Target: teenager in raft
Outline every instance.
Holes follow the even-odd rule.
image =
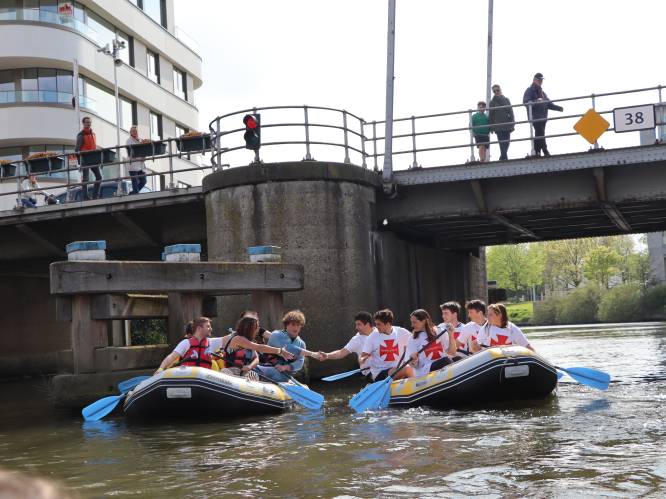
[[[413,332],[407,347],[407,352],[411,359],[413,367],[413,376],[419,377],[440,369],[453,362],[451,358],[456,355],[457,343],[454,334],[454,326],[450,323],[440,324],[441,330],[435,327],[428,312],[422,309],[418,309],[409,314]],[[444,330],[448,331],[437,338],[440,332]]]
[[[187,366],[197,366],[212,369],[213,357],[212,353],[221,350],[223,346],[223,337],[211,338],[212,328],[210,319],[206,317],[200,317],[192,321],[190,329],[190,336],[186,327],[186,338],[180,341],[172,353],[166,356],[155,373],[159,373],[175,364]],[[254,343],[244,338],[236,341],[235,345],[243,346],[281,356],[282,358],[291,360],[295,357],[285,349]]]
[[[508,320],[508,314],[506,308],[502,303],[488,305],[488,318],[486,324],[480,328],[476,340],[472,340],[472,346],[474,351],[478,351],[482,349],[496,346],[515,345],[523,346],[533,351],[535,351],[520,328]]]
[[[397,326],[393,326],[394,316],[393,312],[387,308],[375,313],[373,317],[377,331],[372,332],[366,339],[359,362],[363,365],[366,361],[370,371],[367,375],[368,380],[372,382],[379,381],[391,375],[394,380],[413,376],[413,368],[408,364],[396,373],[395,371],[404,358],[411,333],[405,329]]]
[[[319,361],[343,359],[351,354],[356,354],[359,365],[363,376],[370,369],[367,365],[367,361],[361,362],[361,357],[366,340],[373,331],[377,331],[373,324],[373,319],[371,314],[362,310],[354,316],[354,322],[356,333],[347,343],[343,348],[329,352],[325,352],[321,351],[316,354]]]

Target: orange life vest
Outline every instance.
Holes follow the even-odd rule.
[[[207,351],[209,344],[207,337],[200,341],[194,336],[187,339],[191,345],[183,357],[181,365],[188,366],[197,366],[211,369],[212,364],[212,355]]]

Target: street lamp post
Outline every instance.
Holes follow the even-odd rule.
[[[121,108],[120,105],[119,91],[117,73],[117,67],[122,64],[122,59],[120,59],[119,54],[120,50],[125,48],[125,42],[114,38],[112,41],[110,49],[108,44],[99,50],[105,54],[112,56],[114,67],[114,91],[116,107],[116,134],[117,138],[116,145],[120,147]],[[122,195],[122,180],[118,180],[117,195]],[[119,175],[120,179],[124,176],[123,165],[119,163]],[[120,152],[117,148],[116,153]]]

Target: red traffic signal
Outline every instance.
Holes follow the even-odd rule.
[[[243,121],[245,128],[244,139],[246,144],[245,147],[251,150],[258,151],[261,145],[260,126],[260,114],[248,114],[244,116]]]

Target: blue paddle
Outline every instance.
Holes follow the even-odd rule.
[[[119,382],[117,386],[121,393],[125,393],[130,391],[143,381],[153,376],[139,376],[123,381]]]
[[[323,381],[331,382],[332,381],[337,381],[337,380],[346,378],[354,375],[358,373],[370,369],[368,368],[359,368],[353,370],[329,376],[322,378]]]
[[[555,366],[557,369],[565,372],[576,381],[587,386],[601,390],[608,390],[610,381],[611,378],[609,374],[598,370],[582,367],[576,367],[566,368]]]
[[[118,387],[121,393],[119,395],[109,396],[96,401],[82,409],[82,414],[85,421],[98,421],[113,411],[122,400],[126,397],[127,393],[137,386],[139,384],[146,379],[150,378],[150,376],[138,376],[118,383]]]
[[[257,370],[256,369],[257,374],[262,378],[281,387],[284,391],[288,393],[293,400],[300,405],[309,409],[317,410],[321,408],[325,398],[320,394],[311,390],[300,384],[292,384],[284,382],[277,382],[266,376]]]
[[[402,363],[406,353],[406,348],[398,362],[399,366],[395,369],[394,373],[383,380],[369,384],[358,393],[350,400],[349,405],[358,413],[368,410],[374,410],[387,408],[390,400],[390,385],[393,380],[393,376],[405,367],[411,360],[411,358]],[[429,346],[447,332],[447,328],[444,328],[434,339],[428,342],[418,350],[417,356]]]

